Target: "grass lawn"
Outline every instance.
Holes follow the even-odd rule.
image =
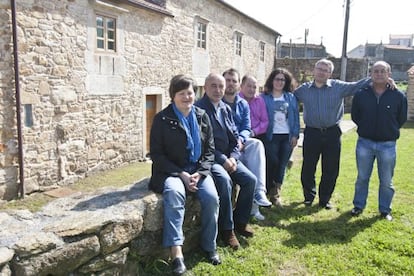
[[[343,135],[343,143],[340,173],[332,200],[335,208],[331,210],[320,209],[316,206],[306,207],[302,204],[303,199],[300,181],[300,162],[296,162],[287,174],[282,192],[285,208],[281,209],[272,208],[261,210],[266,217],[264,222],[252,221],[256,236],[249,239],[240,239],[243,248],[236,251],[224,247],[220,240],[218,250],[223,260],[222,266],[211,266],[200,252],[185,254],[189,275],[391,275],[414,275],[414,197],[413,172],[414,168],[412,159],[414,155],[414,123],[407,123],[401,132],[401,137],[398,142],[398,154],[394,180],[396,192],[393,202],[393,212],[394,220],[390,222],[380,219],[378,211],[378,179],[375,167],[371,181],[367,207],[360,217],[353,217],[348,213],[351,209],[356,175],[355,154],[356,132],[352,131]],[[154,262],[154,266],[147,273],[161,275],[170,271],[164,262]],[[321,176],[318,172],[317,179]]]
[[[332,200],[335,208],[331,210],[320,209],[316,206],[306,207],[302,204],[303,198],[300,180],[300,161],[296,161],[293,166],[287,173],[282,192],[284,208],[262,209],[262,213],[266,216],[266,220],[262,222],[252,220],[252,225],[255,230],[255,237],[248,239],[240,238],[242,248],[234,252],[219,241],[218,250],[223,262],[220,266],[213,266],[207,263],[204,255],[199,252],[185,252],[186,264],[189,270],[187,275],[398,275],[414,275],[414,187],[413,183],[414,123],[407,123],[401,131],[401,137],[398,141],[398,154],[394,180],[396,192],[393,202],[393,221],[389,222],[379,218],[377,203],[378,189],[378,179],[375,167],[371,181],[367,207],[360,217],[351,217],[349,213],[351,209],[356,175],[355,154],[356,134],[354,130],[343,135],[343,142],[340,173]],[[149,163],[137,163],[85,179],[70,188],[77,190],[88,190],[103,186],[123,186],[149,175]],[[1,205],[0,209],[9,208],[26,208],[34,211],[52,198],[38,194]],[[167,264],[159,259],[147,264],[143,275],[165,275],[171,271]],[[317,181],[321,175],[318,168]],[[300,149],[295,153],[300,157]]]

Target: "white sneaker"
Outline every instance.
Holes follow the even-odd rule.
[[[251,215],[258,220],[262,220],[261,221],[265,219],[265,217],[260,213],[259,206],[255,203],[252,204]]]
[[[273,204],[267,199],[265,192],[261,190],[261,191],[256,192],[254,196],[254,203],[255,203],[260,206],[265,207],[269,207]]]

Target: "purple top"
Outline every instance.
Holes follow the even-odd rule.
[[[250,110],[251,126],[252,131],[253,131],[255,136],[266,133],[267,128],[269,123],[268,118],[266,106],[264,101],[262,97],[258,96],[255,96],[254,98],[249,101],[248,102]],[[239,93],[240,97],[245,98],[243,94]]]

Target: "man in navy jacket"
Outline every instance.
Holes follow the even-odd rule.
[[[251,172],[239,161],[240,153],[238,142],[238,132],[232,117],[232,112],[229,106],[222,101],[225,89],[225,81],[224,77],[218,74],[209,74],[205,81],[205,95],[195,104],[206,110],[212,124],[215,144],[215,163],[211,169],[219,196],[220,200],[219,221],[219,230],[224,242],[232,248],[236,250],[240,245],[235,235],[234,230],[241,235],[248,237],[253,236],[253,231],[248,224],[250,217],[250,211],[252,206],[254,190],[256,185],[256,176]],[[235,206],[234,211],[232,205],[232,192],[233,184],[238,184],[240,189]]]
[[[379,211],[382,217],[388,220],[392,220],[391,211],[391,204],[394,194],[394,187],[392,181],[396,160],[396,141],[400,135],[400,129],[407,119],[407,100],[404,94],[400,91],[395,91],[391,90],[387,82],[391,73],[391,69],[389,64],[383,61],[378,61],[373,66],[371,72],[372,84],[360,89],[355,95],[353,99],[351,115],[353,120],[357,125],[358,138],[356,150],[356,157],[358,172],[358,176],[355,185],[355,191],[353,203],[354,207],[350,213],[355,216],[361,214],[366,205],[368,192],[369,180],[372,173],[374,160],[376,159],[379,179]]]

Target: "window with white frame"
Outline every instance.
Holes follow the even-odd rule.
[[[116,50],[116,20],[117,19],[102,15],[96,15],[96,49],[111,52],[115,52]]]
[[[260,42],[259,45],[259,53],[260,61],[264,61],[265,59],[265,44],[264,42]]]
[[[242,48],[242,34],[237,32],[236,32],[234,38],[235,54],[239,56],[241,56],[242,50],[241,52]]]
[[[206,49],[207,47],[207,23],[199,20],[199,21],[196,22],[196,37],[197,47],[199,48]]]

